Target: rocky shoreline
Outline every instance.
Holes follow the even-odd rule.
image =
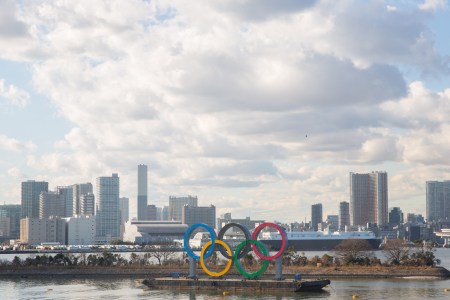
[[[50,267],[46,266],[37,266],[33,267],[0,267],[0,279],[11,278],[53,277],[55,276],[62,277],[105,277],[112,276],[117,277],[148,278],[165,277],[174,272],[178,272],[184,276],[188,274],[188,268],[161,267],[157,266],[144,268],[128,267],[82,267],[54,266]],[[283,272],[284,277],[289,278],[293,278],[294,274],[300,274],[305,278],[438,278],[443,279],[450,278],[450,271],[443,267],[385,267],[379,266],[375,267],[343,266],[337,267],[310,267],[286,268]],[[226,277],[239,277],[240,275],[234,270],[230,271]],[[275,276],[273,270],[269,270],[262,276],[267,278]],[[207,277],[200,268],[197,275]]]

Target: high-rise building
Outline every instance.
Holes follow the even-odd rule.
[[[0,218],[8,218],[10,222],[9,228],[10,232],[10,238],[14,239],[18,239],[20,236],[20,229],[21,209],[21,205],[8,205],[4,204],[6,205],[0,205]]]
[[[98,177],[96,180],[96,192],[95,196],[96,206],[96,234],[98,241],[105,242],[109,242],[112,240],[116,240],[120,239],[120,222],[119,199],[119,176],[114,172],[111,177]]]
[[[399,207],[394,207],[389,209],[389,225],[393,226],[397,226],[398,225],[403,224],[403,213]]]
[[[425,221],[422,215],[420,214],[408,213],[407,216],[407,222],[410,223],[414,224],[421,223],[421,224],[425,223]]]
[[[339,209],[339,230],[344,231],[346,227],[346,226],[350,226],[350,213],[349,202],[343,201],[344,202],[340,202]]]
[[[120,199],[119,197],[119,207],[121,219],[121,224],[122,224],[126,223],[129,219],[129,198],[125,197],[121,197]]]
[[[64,215],[66,217],[71,217],[73,214],[73,187],[71,186],[58,186],[57,189],[58,194],[60,195],[61,199],[64,203],[65,210]]]
[[[95,195],[92,193],[86,193],[80,195],[80,200],[79,215],[87,216],[89,215],[94,216],[95,214]]]
[[[337,215],[328,215],[326,221],[327,226],[330,231],[337,231],[339,228],[339,216]]]
[[[446,221],[450,220],[450,180],[443,181],[426,181],[426,215],[427,221]]]
[[[207,207],[202,207],[186,205],[182,207],[182,224],[185,224],[189,226],[198,223],[203,223],[208,225],[212,228],[216,228],[216,209],[214,205],[211,205]]]
[[[148,190],[147,183],[148,185],[147,172],[147,165],[141,164],[139,165],[138,166],[138,185],[137,208],[137,216],[138,220],[147,220],[147,207],[148,203],[147,194]]]
[[[169,206],[163,206],[161,212],[161,220],[164,221],[168,221],[169,219]]]
[[[170,196],[169,199],[169,220],[176,221],[181,221],[182,219],[182,210],[184,206],[188,205],[192,207],[197,207],[198,205],[198,200],[197,196],[193,196],[189,195],[185,197],[180,197]]]
[[[39,198],[41,192],[48,192],[48,182],[40,182],[32,180],[30,180],[21,183],[21,196],[22,218],[30,217],[28,218],[39,218]]]
[[[10,228],[10,218],[8,217],[0,217],[0,240],[2,240],[4,238],[10,237],[11,233]]]
[[[64,196],[58,192],[49,191],[49,192],[40,192],[39,213],[39,219],[46,219],[52,216],[55,217],[65,217],[66,212],[65,208],[66,208],[64,200]]]
[[[147,208],[147,216],[148,220],[152,221],[156,221],[157,219],[157,207],[154,205],[148,205]]]
[[[323,204],[320,203],[312,205],[311,210],[311,222],[312,228],[314,231],[318,231],[319,226],[323,221],[322,205]]]
[[[388,223],[388,189],[387,172],[378,172],[365,173],[367,174],[350,173],[350,209],[351,225],[360,225],[365,226],[369,223],[375,223],[380,226],[387,225]]]
[[[119,197],[119,202],[120,222],[120,239],[123,240],[123,236],[125,228],[125,224],[129,219],[129,198],[125,197],[121,197],[120,199]]]
[[[93,194],[93,185],[90,183],[84,183],[82,184],[75,184],[72,186],[73,192],[73,215],[82,215],[81,208],[81,199],[82,195],[91,194]]]

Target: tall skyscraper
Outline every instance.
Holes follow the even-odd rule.
[[[55,217],[66,217],[66,212],[65,208],[66,208],[64,200],[65,200],[64,196],[58,192],[48,191],[50,192],[40,192],[39,217],[41,219],[46,219],[52,216]]]
[[[426,215],[427,221],[450,220],[450,180],[443,181],[426,181]]]
[[[318,231],[318,225],[322,223],[323,222],[323,218],[322,205],[323,204],[320,203],[312,205],[311,210],[311,220],[312,228],[314,231]]]
[[[176,221],[181,221],[182,219],[182,208],[186,205],[188,205],[192,207],[197,207],[198,205],[198,200],[197,196],[191,196],[189,195],[185,197],[180,197],[170,196],[169,199],[169,220]]]
[[[81,196],[84,195],[89,194],[93,194],[93,185],[90,183],[85,183],[81,184],[75,184],[72,186],[73,192],[73,215],[80,215],[82,214],[81,209]]]
[[[381,226],[388,224],[388,189],[387,172],[382,172],[378,171],[364,174],[350,173],[350,210],[351,224],[365,226],[369,223],[376,223]]]
[[[48,192],[48,182],[40,182],[31,180],[21,183],[21,196],[22,218],[30,217],[28,218],[39,218],[39,198],[41,192]]]
[[[346,226],[350,226],[350,213],[349,202],[348,202],[342,201],[344,202],[340,202],[339,211],[339,230],[344,231]]]
[[[138,220],[146,220],[148,219],[147,214],[147,210],[148,200],[147,195],[148,189],[147,185],[148,181],[147,176],[147,165],[141,164],[139,165],[138,166],[138,187],[137,210],[137,214]]]
[[[68,217],[72,217],[73,215],[73,187],[71,186],[57,186],[57,191],[61,198],[64,203],[64,205],[65,211],[63,216]]]
[[[0,205],[0,218],[8,218],[10,222],[9,229],[10,227],[10,237],[14,239],[19,238],[20,236],[20,229],[21,209],[21,205],[8,205],[4,204],[6,205]]]
[[[119,199],[119,178],[117,174],[113,173],[111,177],[98,177],[96,180],[96,192],[95,196],[96,206],[96,235],[98,239],[108,243],[112,240],[120,239],[120,222]]]

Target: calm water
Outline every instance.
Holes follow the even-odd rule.
[[[261,299],[352,299],[352,295],[359,295],[358,299],[450,299],[450,280],[396,279],[370,280],[366,279],[340,280],[336,279],[332,280],[331,287],[326,288],[324,292],[308,294],[300,293],[271,294],[251,293],[231,293],[227,297],[219,292],[204,293],[200,292],[181,292],[164,290],[160,291],[150,291],[138,286],[133,279],[114,278],[82,279],[53,278],[35,279],[16,279],[0,279],[0,299],[137,299]],[[450,270],[450,249],[437,249],[436,256],[442,260],[442,265]],[[313,253],[305,253],[309,256],[322,255],[326,252],[315,252]],[[7,259],[2,257],[0,259]]]

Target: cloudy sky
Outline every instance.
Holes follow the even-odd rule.
[[[450,9],[446,0],[351,1],[243,0],[88,1],[0,0],[0,203],[20,203],[20,182],[31,179],[49,181],[51,190],[57,186],[92,181],[97,177],[118,173],[121,179],[121,195],[131,198],[131,214],[135,215],[137,164],[149,165],[149,202],[158,206],[167,205],[169,195],[198,195],[200,205],[215,204],[219,214],[230,211],[233,216],[285,221],[310,220],[311,204],[323,202],[324,215],[338,213],[339,201],[349,201],[349,172],[387,171],[389,178],[389,207],[400,206],[404,212],[425,213],[425,180],[450,180]]]

